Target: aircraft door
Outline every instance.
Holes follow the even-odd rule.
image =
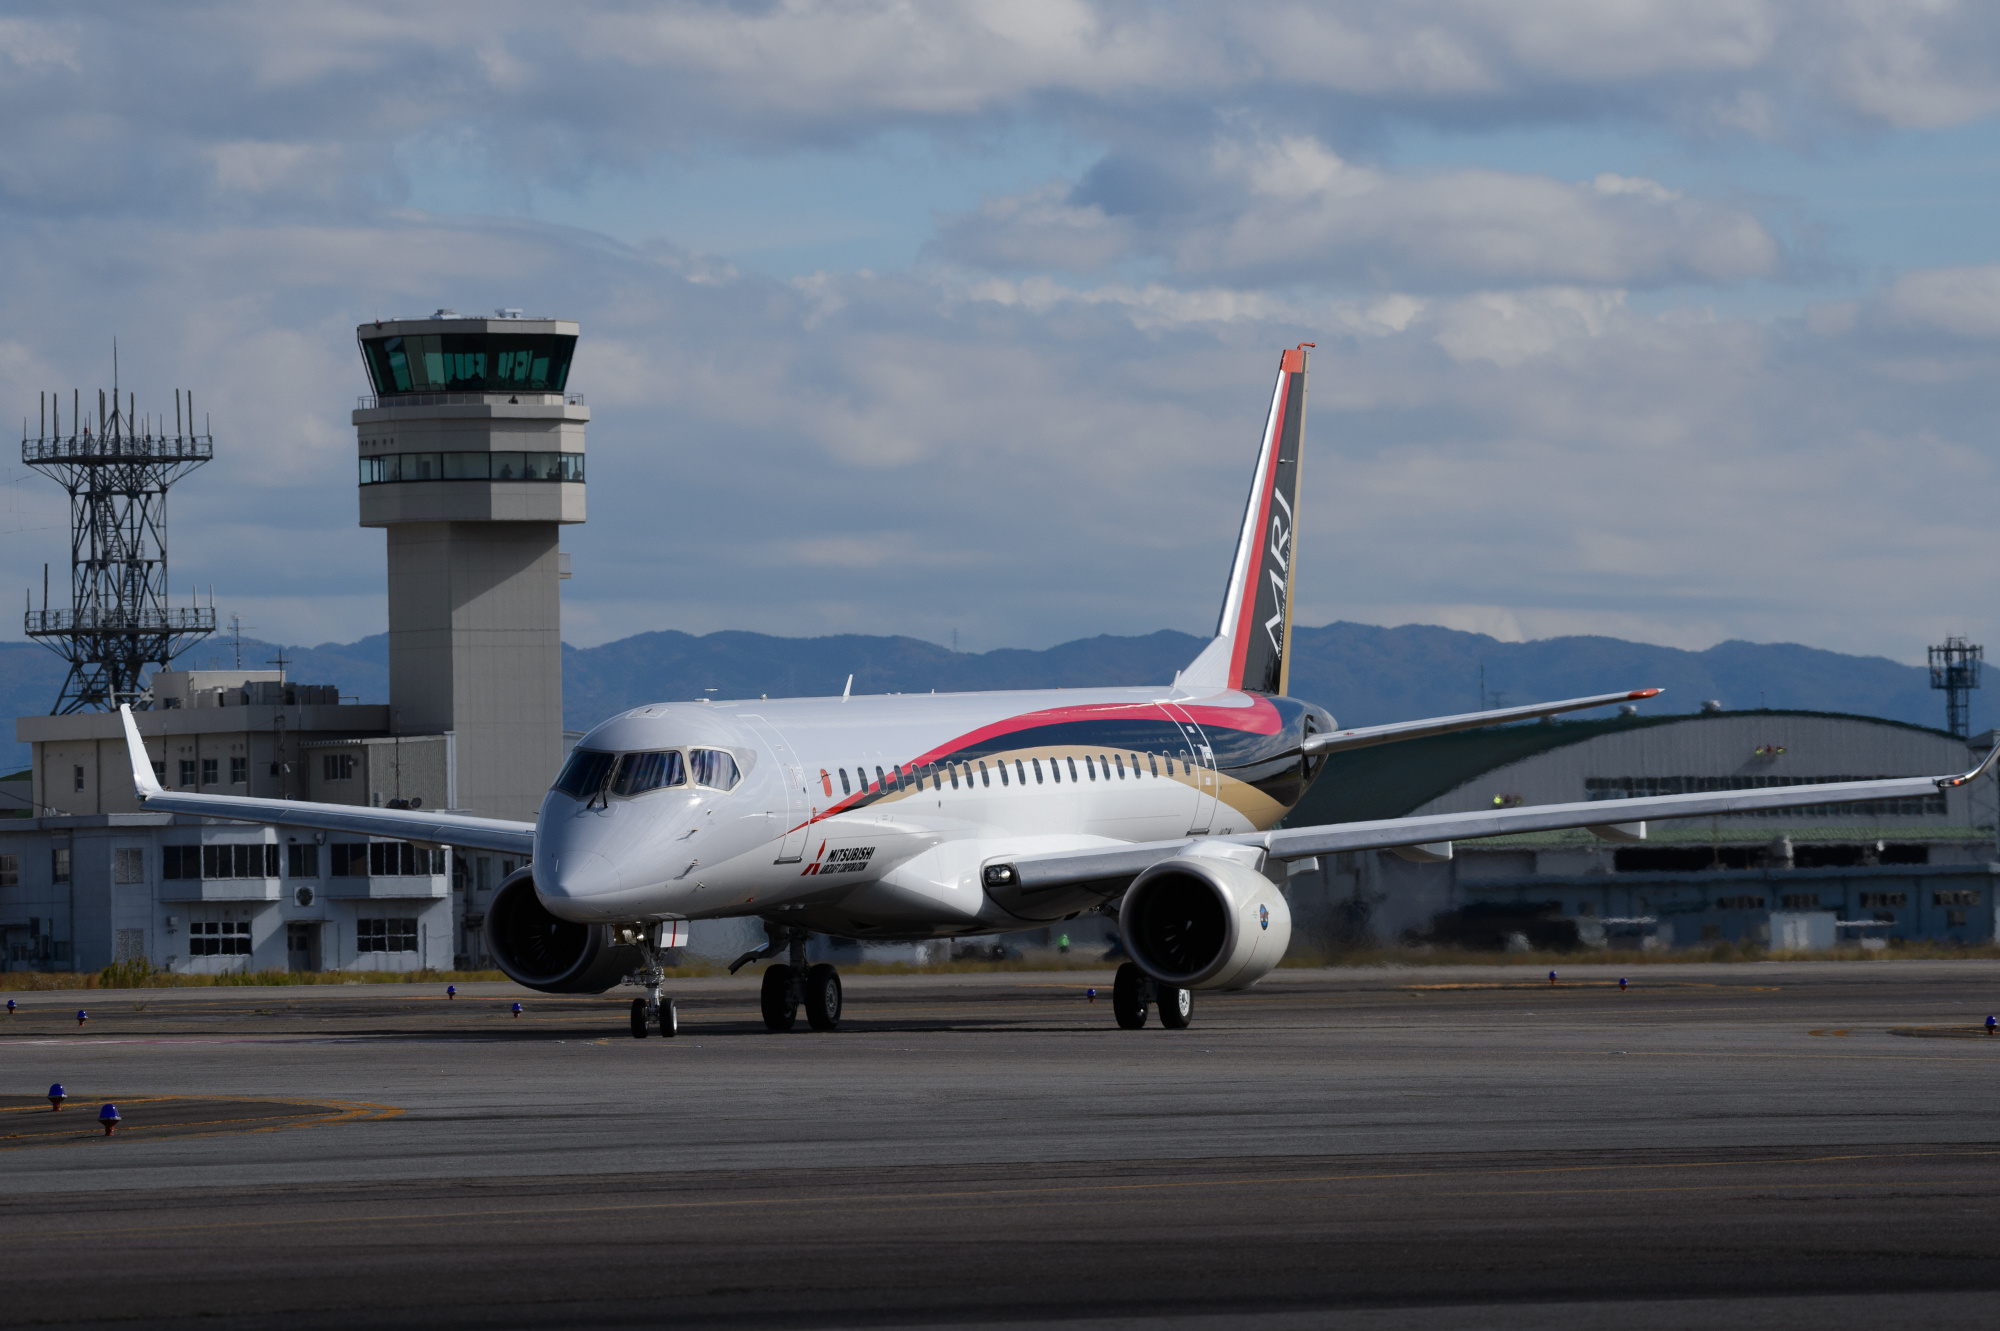
[[[1209,834],[1216,815],[1219,793],[1219,784],[1213,752],[1199,726],[1185,710],[1167,703],[1163,708],[1182,733],[1185,753],[1176,756],[1176,760],[1192,764],[1196,793],[1196,799],[1188,830],[1190,835]]]
[[[777,790],[773,792],[773,804],[766,816],[782,828],[774,863],[796,863],[802,859],[810,823],[819,811],[811,803],[803,765],[782,735],[761,716],[747,715],[740,718],[748,721],[764,745],[773,762]]]

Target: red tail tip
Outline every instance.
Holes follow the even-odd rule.
[[[1655,697],[1664,691],[1660,687],[1629,692],[1627,696],[1631,699],[1642,699]]]

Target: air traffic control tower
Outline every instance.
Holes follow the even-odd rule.
[[[560,526],[585,521],[584,434],[589,414],[580,397],[564,391],[579,328],[575,322],[523,318],[510,309],[493,318],[461,317],[442,309],[432,317],[364,323],[356,332],[372,390],[353,414],[359,445],[359,522],[387,530],[391,722],[395,735],[447,734],[452,807],[488,816],[532,820],[563,756],[559,579],[568,575],[558,544]]]

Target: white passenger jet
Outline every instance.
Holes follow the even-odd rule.
[[[1653,697],[1649,688],[1405,723],[1342,730],[1321,707],[1286,696],[1293,563],[1308,343],[1283,353],[1215,637],[1171,684],[1151,687],[648,704],[603,721],[577,744],[531,825],[453,814],[163,791],[127,709],[125,721],[135,784],[146,807],[240,821],[347,832],[519,854],[532,862],[502,883],[486,915],[485,942],[505,973],[540,991],[600,993],[623,981],[646,986],[631,1008],[632,1034],[675,1033],[677,1010],[660,996],[665,948],[685,944],[688,921],[756,916],[770,940],[730,968],[789,949],[762,977],[762,1014],[771,1031],[791,1030],[802,1005],[814,1030],[839,1024],[842,986],[834,966],[805,964],[811,933],[868,941],[990,934],[1042,926],[1094,910],[1114,914],[1131,961],[1118,968],[1111,1003],[1119,1026],[1140,1028],[1154,1008],[1167,1028],[1188,1026],[1194,990],[1245,988],[1279,964],[1292,931],[1284,886],[1291,873],[1328,853],[1404,846],[1446,856],[1452,840],[1581,826],[1617,842],[1643,839],[1645,820],[1927,795],[1980,776],[2000,749],[1971,773],[1540,806],[1276,830],[1334,752]]]

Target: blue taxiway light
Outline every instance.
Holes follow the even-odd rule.
[[[1627,980],[1623,977],[1621,977],[1618,982],[1619,988],[1622,993],[1627,990]]]
[[[521,1003],[518,1001],[512,1004],[512,1015],[517,1018],[522,1014],[523,1009]]]
[[[87,1010],[79,1009],[76,1014],[76,1019],[79,1026],[81,1026],[87,1022],[88,1018]]]
[[[15,1013],[17,1006],[16,1000],[9,998],[6,1005],[8,1013],[11,1017]]]
[[[115,1104],[106,1102],[101,1108],[98,1118],[103,1127],[106,1137],[110,1136],[121,1119]]]
[[[1087,1001],[1094,1003],[1097,993],[1096,989],[1093,987],[1086,990]]]
[[[455,999],[456,993],[455,985],[447,985],[447,999]]]
[[[66,1091],[61,1083],[55,1083],[50,1086],[48,1097],[54,1110],[60,1110],[67,1097]]]

